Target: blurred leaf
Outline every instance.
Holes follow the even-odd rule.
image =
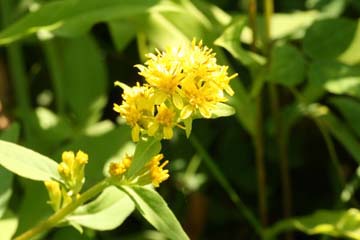
[[[149,10],[152,6],[156,5],[159,1],[155,0],[144,1],[140,0],[124,0],[120,1],[116,0],[109,0],[105,1],[101,0],[81,0],[77,1],[57,1],[44,4],[38,11],[28,14],[4,30],[0,34],[0,44],[6,44],[14,41],[27,35],[39,32],[53,32],[53,33],[65,36],[73,36],[80,35],[86,32],[96,23],[127,17],[143,13]]]
[[[6,141],[13,142],[17,142],[19,137],[20,131],[20,125],[18,123],[14,122],[8,128],[4,130],[0,133],[0,139]]]
[[[215,44],[224,48],[235,58],[245,65],[248,66],[255,67],[259,65],[263,65],[266,61],[261,57],[252,52],[245,50],[241,47],[240,37],[244,28],[246,24],[246,18],[239,18],[233,20],[232,24],[226,28],[222,35],[217,39],[216,38]]]
[[[53,179],[60,179],[59,173],[57,171],[57,163],[49,158],[31,150],[16,144],[11,143],[0,140],[0,165],[1,165],[10,171],[20,176],[34,180],[43,181]]]
[[[160,152],[161,148],[161,144],[159,139],[152,137],[145,140],[141,139],[136,145],[136,149],[134,155],[131,165],[129,169],[126,173],[127,178],[128,177],[135,176],[144,166],[150,159]]]
[[[285,86],[291,87],[296,85],[300,83],[304,80],[305,72],[305,62],[304,58],[299,50],[291,45],[287,44],[282,45],[278,45],[272,48],[271,58],[270,62],[271,62],[269,77],[269,80],[272,82],[281,84]]]
[[[85,205],[78,208],[71,216],[67,217],[67,221],[68,220],[89,228],[102,231],[106,230],[110,230],[114,229],[122,224],[125,219],[133,212],[135,206],[132,200],[124,193],[115,187],[111,186],[104,190],[99,197],[98,197],[93,201]]]
[[[13,236],[15,232],[18,225],[18,219],[14,214],[10,212],[6,212],[2,219],[1,217],[0,220],[1,238],[1,240],[9,240],[13,239]]]
[[[341,15],[341,14],[345,9],[347,2],[347,0],[307,0],[306,3],[306,7],[309,8],[314,9],[318,9],[322,13],[329,17],[336,17]]]
[[[320,15],[317,11],[297,11],[293,13],[275,13],[272,18],[271,25],[271,39],[274,40],[286,38],[293,38],[298,39],[304,37],[305,31]],[[259,38],[257,44],[258,47],[262,47],[264,45],[265,33],[265,20],[262,16],[258,16],[256,21],[257,29],[257,33],[259,34]],[[251,44],[252,40],[252,33],[250,27],[246,26],[241,34],[241,41],[247,44]]]
[[[52,236],[51,240],[61,240],[68,239],[85,240],[91,240],[95,239],[91,236],[93,234],[80,233],[75,229],[71,227],[62,227],[58,229],[52,234]]]
[[[100,49],[93,38],[89,35],[84,35],[84,36],[63,41],[62,54],[63,52],[64,79],[62,86],[64,90],[65,98],[73,112],[79,125],[90,124],[98,121],[102,114],[102,110],[106,103],[107,77],[103,56]],[[74,67],[74,63],[76,63],[76,67]]]
[[[359,240],[360,238],[359,226],[360,222],[360,214],[359,210],[355,209],[350,209],[348,210],[338,211],[322,210],[318,211],[313,214],[303,217],[296,218],[279,222],[270,228],[266,230],[267,239],[275,239],[275,236],[282,232],[293,229],[296,229],[310,235],[319,234],[327,235],[335,237],[347,237],[347,238]]]
[[[329,93],[338,94],[346,94],[352,96],[360,97],[360,67],[356,66],[350,66],[333,61],[315,61],[310,64],[308,76],[309,78],[309,82],[305,89],[303,93],[305,99],[309,102],[315,101],[320,98],[324,94],[326,89]]]
[[[158,230],[166,235],[169,239],[178,240],[189,239],[176,218],[172,212],[168,207],[166,203],[162,197],[154,190],[139,186],[120,186],[130,197],[134,202],[138,211],[141,213],[144,218]]]
[[[331,113],[327,113],[319,117],[319,118],[330,131],[333,136],[337,139],[359,164],[360,164],[360,153],[359,142],[355,137],[352,131],[343,123]]]
[[[307,31],[304,40],[304,51],[311,57],[315,59],[329,60],[330,59],[337,59],[348,64],[354,64],[360,62],[360,26],[359,22],[342,18],[337,18],[335,19],[326,19],[315,22]]]
[[[329,100],[331,104],[335,105],[338,111],[342,114],[349,125],[354,131],[357,135],[359,138],[360,136],[360,104],[359,102],[354,100],[354,99],[343,97],[334,97]]]
[[[133,22],[122,19],[121,20],[117,20],[109,21],[108,24],[112,39],[117,51],[122,51],[131,41],[133,39],[136,37],[136,32],[137,28]]]

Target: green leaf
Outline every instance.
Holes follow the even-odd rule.
[[[331,133],[345,148],[353,157],[360,165],[360,153],[359,142],[355,137],[352,130],[347,127],[347,126],[331,113],[330,112],[328,113],[323,115],[319,117],[319,118],[330,131]]]
[[[161,148],[161,144],[159,139],[153,138],[149,138],[145,140],[142,139],[137,143],[136,148],[132,162],[132,163],[129,169],[126,173],[127,178],[128,177],[135,176],[143,167],[150,159],[160,152]]]
[[[120,186],[130,197],[134,202],[138,211],[141,213],[144,218],[158,230],[166,235],[169,239],[176,240],[180,240],[189,239],[178,221],[175,216],[169,208],[164,200],[156,191],[140,186]]]
[[[122,51],[130,42],[132,40],[136,37],[136,28],[135,24],[130,21],[128,21],[121,19],[123,20],[115,20],[108,22],[108,24],[112,39],[117,51]]]
[[[0,34],[0,44],[7,44],[26,36],[38,32],[46,32],[64,36],[78,36],[88,31],[95,23],[109,21],[115,19],[124,18],[144,13],[159,2],[158,0],[149,0],[144,2],[143,0],[124,0],[120,1],[116,0],[109,0],[105,1],[101,0],[90,0],[68,1],[57,1],[48,3],[41,6],[39,10],[28,14],[4,30]]]
[[[101,118],[103,107],[105,106],[107,99],[107,76],[106,69],[102,54],[94,39],[89,35],[84,35],[84,36],[63,41],[60,49],[63,55],[63,64],[64,78],[62,84],[63,91],[67,102],[74,115],[75,118],[80,125],[88,125],[97,121]],[[73,62],[77,63],[75,68]]]
[[[246,24],[246,18],[239,18],[234,20],[232,24],[228,27],[227,27],[223,33],[219,38],[215,40],[215,44],[224,48],[235,58],[245,65],[254,67],[265,64],[265,59],[262,57],[252,52],[245,50],[241,47],[240,37],[243,30]]]
[[[132,213],[135,208],[133,201],[124,193],[116,187],[111,186],[107,188],[102,192],[100,196],[93,201],[85,205],[78,208],[75,213],[68,217],[67,218],[69,221],[92,229],[104,231],[105,230],[110,230],[114,229],[122,224],[125,219]]]
[[[333,104],[344,117],[347,122],[357,135],[359,138],[360,136],[360,102],[356,101],[353,99],[345,97],[334,97],[329,100],[331,104]]]
[[[324,95],[326,91],[335,94],[346,94],[352,96],[360,97],[360,67],[356,66],[351,66],[343,64],[338,62],[332,61],[314,61],[309,68],[309,82],[306,87],[303,93],[304,98],[309,102],[315,101]]]
[[[212,111],[212,115],[211,118],[225,117],[230,116],[235,114],[235,109],[233,107],[223,103],[217,103],[216,107],[217,108]]]
[[[60,179],[59,173],[57,171],[57,163],[49,158],[31,150],[16,144],[11,143],[0,140],[0,165],[1,165],[10,171],[20,176],[34,180],[43,181],[53,179]]]
[[[269,80],[272,82],[281,84],[285,86],[291,87],[295,86],[303,81],[305,76],[305,61],[303,56],[300,51],[296,48],[289,44],[285,44],[283,45],[278,45],[273,48],[271,54],[271,63],[269,76]]]
[[[319,234],[327,235],[335,237],[347,237],[347,238],[359,240],[360,238],[359,226],[360,222],[360,213],[358,209],[350,209],[346,210],[335,211],[325,210],[320,210],[310,215],[302,217],[295,218],[279,222],[270,228],[266,230],[265,234],[268,239],[272,239],[278,234],[287,230],[296,229],[310,235]]]
[[[340,18],[334,19],[326,19],[315,22],[308,30],[304,39],[304,51],[311,57],[315,59],[338,59],[344,63],[353,64],[360,62],[360,24],[352,20]]]

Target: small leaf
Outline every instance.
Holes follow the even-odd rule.
[[[122,51],[136,36],[136,28],[132,22],[121,19],[122,20],[114,20],[109,22],[108,24],[112,39],[117,51]]]
[[[93,201],[77,209],[74,214],[66,218],[71,222],[93,229],[102,231],[106,230],[110,230],[114,229],[122,224],[125,219],[132,213],[135,208],[133,201],[124,193],[116,187],[112,186],[107,188],[102,192],[100,196]]]
[[[59,174],[57,171],[57,163],[49,158],[31,150],[16,144],[11,143],[0,140],[0,165],[1,165],[10,171],[20,176],[34,180],[43,181],[53,179],[59,180],[60,178]]]
[[[154,190],[139,186],[120,186],[132,199],[135,203],[137,209],[147,221],[151,224],[158,230],[166,235],[169,239],[176,240],[184,240],[189,238],[184,231],[175,216],[169,208],[163,198]]]
[[[137,143],[136,148],[132,162],[130,169],[126,172],[126,176],[128,177],[135,176],[151,158],[160,152],[161,148],[161,144],[159,139],[153,138],[149,138],[145,140],[141,140]]]
[[[303,81],[305,76],[305,62],[304,58],[301,53],[298,49],[289,44],[285,44],[283,45],[278,45],[272,48],[271,59],[271,63],[269,76],[269,80],[272,82],[281,84],[285,86],[291,87],[295,86]]]

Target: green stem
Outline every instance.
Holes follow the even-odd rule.
[[[250,209],[245,205],[224,175],[219,169],[214,162],[214,161],[204,148],[196,137],[192,136],[190,139],[191,144],[192,144],[202,158],[204,162],[208,168],[215,178],[220,184],[227,193],[232,201],[244,217],[251,225],[257,233],[261,236],[263,235],[263,231],[261,225],[256,218]]]
[[[36,236],[41,233],[47,231],[55,226],[68,215],[70,214],[77,208],[87,201],[91,199],[97,195],[110,185],[110,184],[107,180],[103,180],[89,189],[85,192],[78,198],[63,208],[56,212],[46,220],[40,223],[31,229],[25,232],[13,240],[26,240]]]
[[[266,173],[264,159],[264,151],[263,128],[262,103],[262,97],[261,92],[256,96],[256,128],[255,132],[252,136],[253,141],[255,150],[255,162],[257,171],[258,193],[258,200],[259,212],[262,225],[265,226],[267,225],[267,216],[268,214],[266,198]],[[252,38],[251,47],[252,51],[256,51],[257,31],[256,27],[257,9],[257,0],[250,0],[248,10],[249,25],[252,30]]]
[[[47,40],[43,42],[43,47],[50,72],[51,78],[55,93],[55,101],[58,112],[59,113],[64,113],[65,109],[65,102],[63,82],[63,75],[62,66],[57,50],[54,40]]]

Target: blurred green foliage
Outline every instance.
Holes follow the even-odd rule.
[[[263,1],[258,1],[258,14],[255,22],[257,38],[254,43],[248,15],[249,0],[230,1],[180,0],[63,0],[59,1],[11,0],[0,0],[1,29],[0,34],[0,139],[19,143],[60,161],[61,151],[81,149],[89,153],[90,159],[86,174],[87,178],[86,187],[101,180],[105,163],[124,154],[124,148],[129,148],[130,130],[118,120],[112,109],[112,102],[121,102],[121,91],[112,87],[114,81],[119,80],[132,85],[141,80],[132,66],[144,60],[144,54],[196,38],[213,48],[220,64],[229,65],[231,71],[240,75],[231,82],[236,95],[229,101],[236,110],[234,117],[207,121],[199,120],[194,122],[191,142],[179,131],[174,139],[164,144],[163,148],[166,158],[170,159],[171,179],[160,188],[160,192],[183,224],[191,239],[259,239],[259,207],[257,203],[259,170],[255,164],[258,133],[262,133],[266,179],[267,225],[264,237],[281,239],[280,233],[293,229],[293,239],[317,239],[310,235],[321,234],[337,237],[359,239],[358,191],[359,176],[356,172],[360,159],[360,2],[356,0],[275,0],[275,12],[272,17],[270,36],[266,35],[266,21]],[[10,239],[15,232],[20,233],[50,213],[45,188],[39,183],[34,183],[15,177],[0,166],[0,239]],[[161,233],[146,231],[151,227],[135,213],[118,228],[111,231],[96,231],[85,229],[83,235],[68,228],[54,230],[46,234],[47,239],[165,239]],[[284,219],[284,171],[292,178],[289,184],[292,219]],[[150,193],[139,192],[137,196],[146,209],[154,210],[141,201]],[[275,87],[277,107],[274,114],[271,87]],[[91,226],[92,221],[82,219],[88,208],[77,217]],[[284,169],[280,159],[286,159],[288,167]],[[262,101],[258,104],[259,95]]]

